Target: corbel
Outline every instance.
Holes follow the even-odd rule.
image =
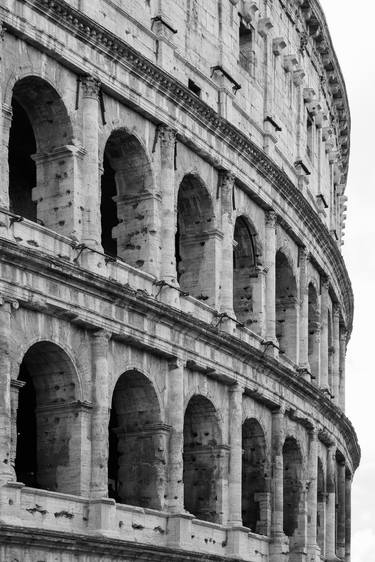
[[[268,17],[264,17],[259,19],[258,24],[258,33],[264,38],[266,37],[269,32],[273,27],[273,23],[272,23],[270,18]]]
[[[328,152],[328,160],[330,164],[332,164],[336,162],[338,158],[338,154],[337,151],[333,150],[332,150]]]
[[[306,75],[302,67],[298,67],[297,69],[293,71],[293,82],[296,87],[297,87],[301,86]]]
[[[316,93],[314,89],[309,87],[307,87],[303,89],[303,97],[304,101],[306,104],[310,104],[315,98],[316,97]]]
[[[286,42],[283,37],[276,37],[278,38],[274,38],[272,42],[272,47],[274,55],[277,56],[281,55],[282,51],[286,48],[287,45]]]
[[[241,12],[240,12],[244,20],[247,24],[250,24],[255,18],[256,14],[259,10],[259,8],[256,1],[250,0],[243,0],[242,3],[242,8]]]
[[[320,103],[316,100],[307,104],[307,109],[310,114],[311,115],[315,118],[317,115],[322,109]]]
[[[295,66],[296,67],[297,66],[299,61],[297,55],[293,54],[288,54],[290,55],[284,55],[283,62],[283,67],[286,72],[292,72]]]

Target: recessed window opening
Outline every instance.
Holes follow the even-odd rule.
[[[188,79],[188,87],[196,96],[201,97],[201,89],[192,79]]]
[[[249,26],[245,24],[241,16],[240,15],[239,36],[239,65],[251,74],[253,70],[254,57],[253,48],[253,34],[252,30]]]
[[[284,473],[283,482],[283,502],[284,506],[283,513],[283,518],[284,532],[288,537],[292,537],[298,528],[298,524],[302,486],[302,459],[300,450],[296,441],[294,438],[288,437],[285,441],[283,448],[283,469]]]
[[[308,113],[307,117],[306,132],[307,136],[306,147],[306,151],[309,158],[312,159],[313,153],[313,130],[314,128],[313,123],[313,119]]]

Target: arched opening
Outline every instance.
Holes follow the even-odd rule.
[[[124,504],[157,509],[163,509],[164,495],[166,477],[166,460],[168,429],[162,422],[158,399],[152,383],[142,374],[135,370],[122,373],[117,382],[113,393],[111,413],[109,427],[109,444],[108,479],[109,496]]]
[[[267,509],[263,509],[268,504],[267,497],[269,477],[268,471],[265,439],[263,431],[259,423],[254,419],[247,419],[242,426],[242,447],[243,451],[242,464],[242,517],[243,525],[252,531],[261,534],[267,534]]]
[[[37,220],[46,226],[60,232],[72,234],[72,223],[67,218],[67,210],[73,175],[72,152],[73,135],[70,120],[64,104],[54,88],[41,78],[34,76],[30,76],[17,81],[13,89],[12,104],[13,119],[10,130],[8,155],[9,169],[9,195],[11,211],[33,221]]]
[[[320,316],[318,296],[315,286],[310,282],[308,289],[308,358],[312,376],[317,379],[319,375],[320,355],[320,348],[319,344],[320,340]]]
[[[326,516],[326,490],[324,470],[323,464],[320,458],[318,458],[317,488],[317,543],[321,551],[321,555],[324,556],[325,552],[325,538]]]
[[[257,277],[256,270],[256,251],[254,241],[255,237],[255,233],[251,231],[248,221],[243,217],[238,217],[235,224],[234,233],[233,272],[233,308],[238,321],[245,324],[246,326],[251,327],[255,320],[254,299],[254,285]]]
[[[327,313],[328,338],[328,379],[329,389],[332,394],[334,389],[333,373],[334,353],[333,334],[333,330],[332,317],[331,310],[328,310]]]
[[[66,353],[54,343],[44,341],[34,344],[26,353],[20,366],[19,380],[25,383],[19,392],[17,419],[17,441],[15,465],[17,480],[33,487],[67,493],[78,493],[80,486],[80,466],[77,462],[77,457],[81,451],[77,450],[78,440],[73,430],[79,431],[79,412],[75,406],[79,394],[75,369]]]
[[[221,510],[220,481],[226,476],[223,472],[223,453],[221,446],[221,434],[216,411],[212,403],[206,397],[196,395],[191,398],[185,412],[184,423],[184,450],[183,454],[184,464],[183,474],[184,488],[184,505],[186,510],[194,515],[199,519],[214,522],[221,522]]]
[[[283,497],[284,501],[283,516],[284,533],[289,537],[293,536],[298,527],[302,486],[302,456],[298,444],[294,438],[289,437],[284,441],[283,452]]]
[[[281,354],[285,354],[288,358],[295,362],[297,358],[297,289],[296,282],[291,265],[284,253],[278,251],[276,255],[276,337],[277,337]]]
[[[214,275],[212,264],[213,248],[210,247],[213,239],[210,233],[214,227],[214,221],[212,203],[207,190],[197,175],[189,174],[183,178],[179,188],[177,206],[177,218],[176,247],[175,251],[178,281],[182,290],[201,300],[211,303],[214,297],[212,288]]]
[[[104,150],[103,163],[103,174],[101,180],[101,215],[102,245],[105,252],[110,255],[120,257],[130,265],[150,272],[155,261],[157,241],[155,235],[154,215],[155,197],[151,165],[143,147],[138,139],[123,129],[119,129],[111,133]]]

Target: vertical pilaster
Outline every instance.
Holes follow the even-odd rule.
[[[336,462],[335,457],[335,449],[334,445],[331,445],[328,450],[327,459],[327,498],[326,521],[326,557],[327,561],[331,561],[336,560],[335,550],[336,550],[335,538],[336,532],[336,512],[335,508],[336,504],[336,497],[335,466]]]
[[[346,479],[346,469],[344,460],[340,460],[337,465],[337,486],[338,496],[337,500],[338,508],[337,519],[338,517],[337,526],[337,556],[341,559],[345,559],[346,541]]]
[[[316,428],[313,428],[310,434],[310,444],[308,461],[309,471],[309,483],[307,495],[307,519],[308,523],[307,530],[307,540],[308,562],[317,562],[320,558],[319,548],[317,544],[317,515],[318,473],[318,433]]]
[[[5,104],[0,105],[0,117],[1,121],[0,126],[0,179],[0,206],[9,209],[10,205],[9,194],[9,171],[8,154],[9,138],[12,121],[12,108]],[[1,95],[1,88],[0,93]]]
[[[321,281],[321,351],[321,359],[320,382],[320,387],[324,389],[328,389],[328,375],[329,355],[328,344],[329,346],[328,337],[328,313],[329,291],[329,287],[330,281],[328,277],[324,277]]]
[[[88,247],[102,251],[101,242],[100,196],[98,136],[99,122],[99,100],[100,84],[98,80],[91,76],[81,78],[82,94],[82,114],[83,136],[83,143],[86,153],[83,159],[82,166],[83,171],[82,178],[82,196],[83,200],[82,227],[82,242]]]
[[[108,454],[109,444],[108,433],[110,406],[109,388],[108,351],[108,343],[111,335],[104,331],[99,331],[92,335],[92,358],[93,380],[93,404],[91,434],[91,497],[96,499],[108,496]]]
[[[222,239],[221,274],[221,312],[225,313],[234,318],[233,303],[233,254],[234,232],[233,192],[235,177],[231,172],[226,171],[221,174],[220,180],[221,207],[223,240]]]
[[[26,383],[23,381],[11,379],[10,389],[11,397],[11,449],[10,458],[11,466],[15,469],[16,454],[17,444],[17,415],[19,399],[19,393]]]
[[[333,384],[332,393],[334,397],[334,403],[339,406],[340,400],[339,390],[340,382],[340,308],[336,303],[333,308],[333,345],[334,349],[333,358]]]
[[[271,210],[266,212],[265,219],[265,234],[266,238],[265,243],[265,267],[267,271],[266,284],[266,340],[271,341],[276,344],[276,304],[275,300],[276,296],[276,223],[277,217],[274,211]]]
[[[352,478],[350,473],[346,473],[345,492],[345,562],[351,562],[351,494]]]
[[[11,316],[12,308],[10,303],[2,301],[0,303],[0,456],[0,485],[15,480],[15,473],[11,463],[11,391],[10,387],[11,369],[11,351],[10,347],[11,333]]]
[[[284,410],[281,408],[272,412],[272,456],[271,460],[272,464],[272,481],[271,485],[272,501],[271,534],[272,541],[270,545],[270,562],[279,562],[285,559],[282,557],[287,554],[288,550],[287,546],[288,541],[284,534],[283,525],[283,446],[285,438],[284,417]]]
[[[347,332],[345,328],[341,326],[340,335],[340,354],[339,377],[339,404],[342,410],[345,411],[345,366],[346,360],[347,338]]]
[[[175,253],[175,238],[177,226],[176,198],[175,177],[175,156],[176,132],[168,126],[163,125],[159,127],[158,134],[160,142],[160,186],[162,198],[161,227],[161,240],[163,241],[160,278],[170,285],[177,286],[176,256]],[[178,292],[166,288],[165,295],[172,304],[178,302]]]
[[[167,506],[168,512],[175,513],[184,513],[184,496],[183,473],[183,452],[184,438],[183,434],[184,418],[184,366],[182,360],[174,360],[169,363],[168,382],[168,423],[171,428],[169,439],[168,478],[167,501]]]
[[[229,479],[229,524],[236,526],[242,526],[242,459],[242,399],[243,387],[237,384],[229,389],[230,396],[229,403],[230,419],[229,417],[230,425],[229,429],[230,435]]]
[[[308,353],[308,312],[309,308],[308,297],[307,271],[308,263],[308,255],[305,248],[299,248],[299,270],[300,274],[299,279],[299,299],[300,303],[299,312],[300,319],[299,324],[299,370],[304,375],[307,380],[311,380],[310,373],[310,369]]]

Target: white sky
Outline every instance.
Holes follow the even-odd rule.
[[[373,328],[375,317],[375,301],[371,292],[375,289],[375,253],[371,245],[375,242],[375,110],[375,64],[373,59],[375,54],[375,3],[371,0],[358,0],[358,12],[351,0],[320,0],[327,18],[335,49],[345,78],[350,103],[352,123],[350,171],[346,194],[349,198],[348,205],[344,254],[353,285],[355,300],[354,329],[348,350],[347,365],[347,414],[355,425],[362,450],[362,459],[360,467],[355,475],[353,487],[352,520],[352,562],[375,562],[375,419],[371,418],[375,410],[375,381],[373,365],[375,361],[375,342]]]

